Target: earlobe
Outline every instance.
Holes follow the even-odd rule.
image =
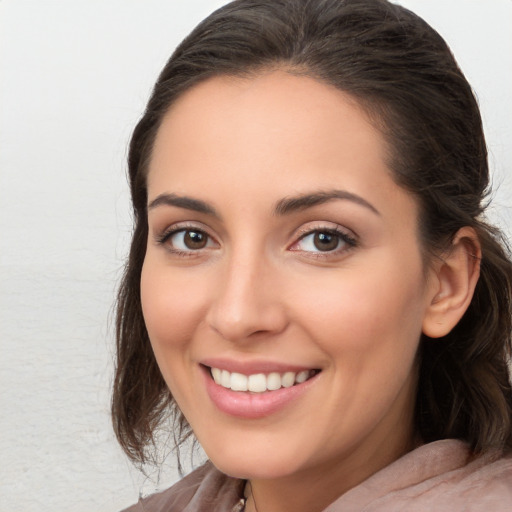
[[[453,240],[450,250],[442,256],[432,273],[432,290],[423,322],[423,332],[427,337],[438,338],[447,335],[457,324],[464,314],[471,302],[480,272],[481,249],[479,241],[474,228],[464,227],[457,232]]]

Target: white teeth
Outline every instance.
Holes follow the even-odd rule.
[[[295,380],[296,374],[293,372],[286,372],[282,377],[281,382],[282,380],[282,386],[286,388],[292,387],[295,382]]]
[[[268,390],[276,390],[281,388],[281,375],[276,372],[272,372],[274,373],[270,373],[267,377],[267,382],[266,386]]]
[[[221,378],[222,372],[220,369],[216,368],[211,368],[211,370],[212,376],[216,384],[221,384]]]
[[[233,372],[235,373],[231,373],[230,386],[231,389],[235,391],[247,391],[248,389],[248,377],[245,375],[238,373]]]
[[[256,374],[248,376],[248,390],[252,392],[257,392],[261,393],[267,390],[267,380],[265,374]]]
[[[314,375],[314,371],[304,370],[300,372],[286,372],[282,374],[276,372],[272,372],[267,375],[262,373],[254,374],[247,376],[243,374],[215,368],[211,367],[211,374],[215,383],[221,386],[234,391],[260,393],[277,390],[283,387],[288,388],[296,384],[300,384],[304,382]]]
[[[298,373],[295,379],[296,384],[297,383],[301,383],[305,382],[308,378],[309,376],[309,371],[307,370],[301,371],[303,372]]]
[[[230,388],[231,384],[231,373],[226,370],[222,370],[221,376],[220,385],[227,388]]]

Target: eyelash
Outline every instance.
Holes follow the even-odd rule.
[[[168,243],[171,238],[179,233],[194,232],[203,234],[207,239],[209,241],[215,241],[215,239],[205,230],[194,225],[180,225],[178,226],[173,226],[165,231],[161,234],[156,236],[156,241],[159,245],[164,246],[173,254],[180,257],[192,257],[197,256],[201,249],[193,250],[195,249],[183,250],[177,249],[169,244]]]
[[[318,226],[318,227],[306,229],[299,233],[299,237],[288,249],[292,251],[300,252],[316,259],[323,259],[339,255],[345,253],[358,246],[358,240],[344,231],[338,228],[326,227]],[[181,225],[177,226],[173,226],[156,237],[156,241],[159,245],[164,246],[172,253],[180,257],[190,257],[197,256],[204,248],[184,250],[177,249],[168,244],[169,240],[178,233],[186,233],[187,231],[200,233],[207,237],[207,244],[209,240],[217,243],[215,239],[205,230],[194,225]],[[326,234],[334,236],[346,246],[330,251],[307,251],[299,249],[293,249],[293,247],[299,244],[308,237],[317,234]]]
[[[323,259],[338,256],[351,250],[358,246],[358,240],[344,231],[337,227],[335,228],[318,226],[320,227],[311,228],[304,230],[297,241],[292,244],[290,250],[308,254],[308,257],[312,257],[318,259]],[[345,245],[340,248],[337,248],[331,251],[304,251],[300,249],[293,249],[293,247],[297,245],[302,241],[308,237],[317,234],[326,234],[334,236],[338,239],[338,243],[341,242]]]

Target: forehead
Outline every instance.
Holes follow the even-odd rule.
[[[159,139],[167,145],[176,141],[176,145],[186,142],[200,144],[204,147],[209,143],[234,147],[243,147],[248,140],[256,152],[259,145],[271,150],[275,142],[294,144],[301,140],[318,146],[318,138],[322,134],[326,146],[332,142],[338,145],[343,144],[348,135],[340,130],[341,124],[350,125],[350,138],[359,143],[366,143],[367,149],[372,148],[372,154],[384,158],[386,150],[386,145],[379,131],[374,127],[363,109],[353,97],[329,85],[308,76],[298,76],[282,71],[270,71],[248,78],[222,76],[211,78],[195,86],[179,97],[166,114],[157,136],[155,150],[159,148]],[[350,146],[347,141],[345,151]]]
[[[149,168],[148,185],[150,196],[163,191],[190,193],[190,188],[195,187],[199,195],[207,196],[223,182],[225,191],[234,190],[239,195],[248,190],[263,197],[284,196],[314,189],[341,188],[371,197],[377,191],[385,191],[388,199],[395,194],[404,193],[394,182],[387,163],[388,147],[381,133],[370,121],[366,113],[353,97],[310,77],[293,75],[284,71],[273,71],[249,78],[215,77],[197,85],[181,96],[166,114],[157,135]]]

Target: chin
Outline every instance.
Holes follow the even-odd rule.
[[[236,461],[225,461],[227,460],[216,461],[212,459],[212,463],[223,473],[231,477],[250,480],[272,480],[287,477],[295,472],[289,466],[285,468],[281,461],[273,463],[271,460],[260,464],[256,464],[255,461],[244,461],[240,460]]]
[[[247,450],[234,448],[225,450],[221,453],[211,453],[211,455],[205,450],[211,461],[220,471],[229,476],[242,479],[276,479],[288,476],[300,470],[301,462],[296,453],[282,453],[270,447],[266,450]]]

